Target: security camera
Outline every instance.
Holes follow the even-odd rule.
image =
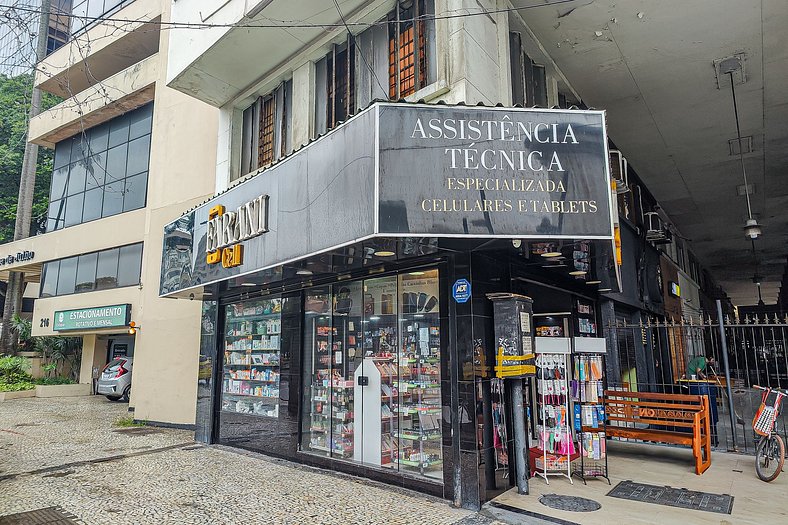
[[[189,300],[194,300],[195,296],[194,293],[190,293],[189,296]]]

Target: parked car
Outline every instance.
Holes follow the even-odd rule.
[[[132,357],[118,357],[109,362],[104,368],[99,379],[97,391],[98,393],[106,396],[109,400],[116,401],[123,399],[123,401],[128,402],[130,397],[131,387]]]

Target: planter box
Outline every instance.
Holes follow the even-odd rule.
[[[65,385],[37,385],[35,389],[35,396],[40,398],[53,397],[62,397],[85,396],[90,395],[91,388],[91,384],[67,384]]]
[[[32,389],[28,390],[20,391],[4,392],[0,392],[0,401],[12,400],[13,399],[35,397],[36,395],[36,389]]]

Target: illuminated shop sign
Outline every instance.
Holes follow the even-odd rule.
[[[240,242],[258,236],[268,231],[268,195],[263,195],[245,203],[232,212],[226,212],[223,205],[215,205],[209,210],[206,249],[206,262],[211,265],[221,263],[224,268],[230,268],[241,265],[243,261],[243,246]]]

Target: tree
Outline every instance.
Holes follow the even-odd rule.
[[[25,74],[12,77],[0,75],[0,244],[12,241],[14,237],[14,227],[19,189],[19,180],[27,135],[28,115],[33,79],[31,74]],[[53,150],[41,149],[38,158],[31,227],[31,236],[43,232],[45,227],[53,162]],[[43,108],[50,108],[59,102],[58,98],[49,94],[43,94],[42,104]]]

